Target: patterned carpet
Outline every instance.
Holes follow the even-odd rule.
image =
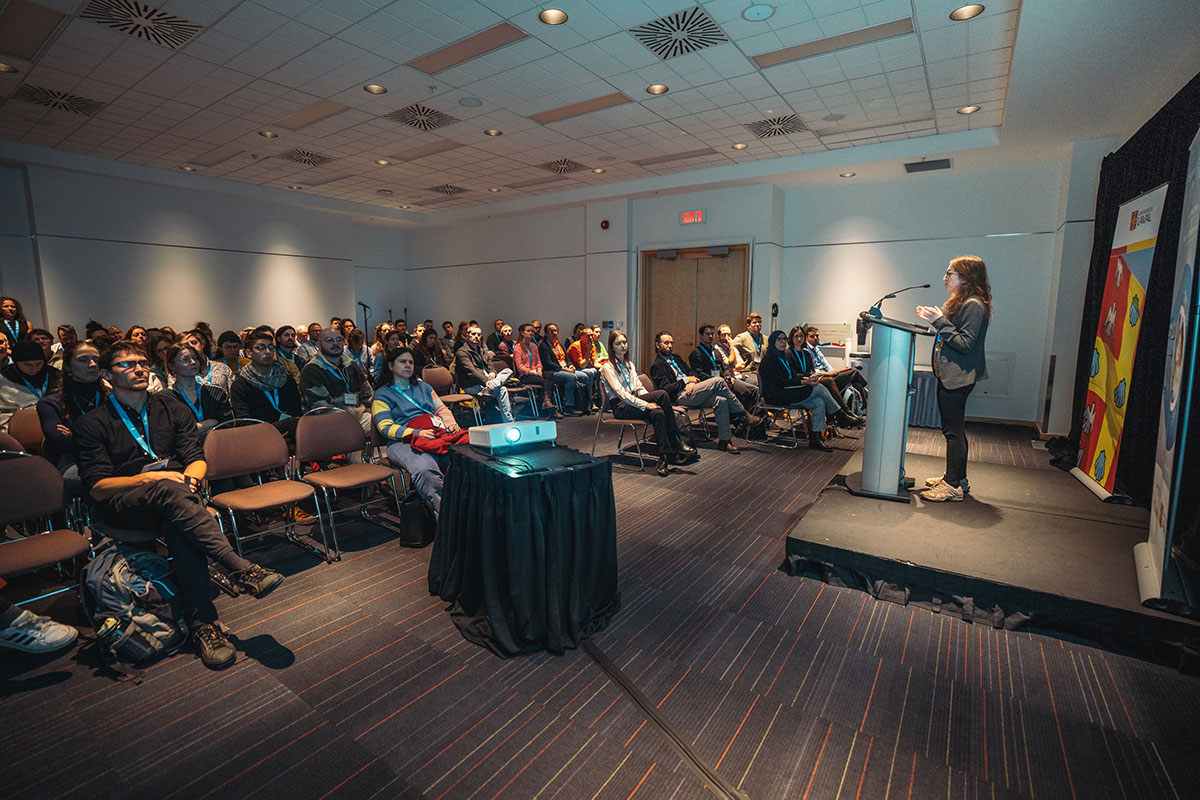
[[[1151,664],[1045,637],[985,628],[781,573],[785,536],[859,444],[850,437],[832,454],[748,448],[739,456],[706,451],[701,462],[663,479],[623,460],[615,468],[622,610],[609,628],[591,639],[678,732],[698,757],[747,798],[1187,798],[1200,791],[1196,708],[1200,708],[1200,681]],[[376,528],[345,525],[342,562],[326,565],[286,544],[273,545],[252,554],[290,576],[270,597],[216,600],[242,651],[236,666],[216,674],[185,652],[153,666],[139,685],[98,676],[90,647],[43,659],[0,654],[0,759],[6,797],[351,798],[685,799],[716,796],[659,730],[583,650],[502,660],[463,640],[425,584],[429,550],[405,550]],[[586,419],[563,421],[559,442],[589,450],[595,426]],[[59,619],[72,619],[71,599],[60,596],[49,608]],[[612,434],[596,450],[612,453]]]

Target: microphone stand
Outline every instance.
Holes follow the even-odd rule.
[[[914,289],[921,289],[930,288],[931,284],[926,284],[910,286],[885,295],[879,299],[876,303],[871,306],[868,313],[877,318],[882,318],[881,306],[884,300],[894,298],[899,294]]]

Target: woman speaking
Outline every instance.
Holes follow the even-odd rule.
[[[936,332],[932,361],[933,370],[938,381],[937,396],[942,428],[946,441],[946,469],[943,476],[928,479],[921,497],[932,502],[962,501],[969,488],[966,473],[968,445],[965,433],[965,408],[968,397],[977,381],[986,378],[985,339],[991,313],[991,292],[985,264],[978,256],[967,255],[952,259],[944,275],[944,285],[950,296],[943,307],[917,306],[917,315],[929,323]]]

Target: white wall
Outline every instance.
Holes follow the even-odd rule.
[[[25,179],[22,169],[13,167],[0,167],[0,218],[0,295],[17,297],[27,318],[34,327],[45,327],[46,321],[41,308],[33,241],[30,237],[29,216],[25,193]]]

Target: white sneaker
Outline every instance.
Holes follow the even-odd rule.
[[[77,629],[36,614],[28,610],[24,610],[8,627],[0,630],[0,646],[7,647],[31,653],[42,653],[51,652],[67,646],[74,642],[78,635]]]

